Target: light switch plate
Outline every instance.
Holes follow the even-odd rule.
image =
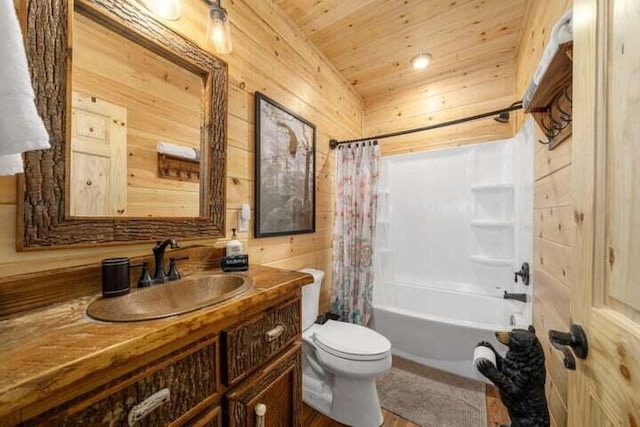
[[[248,232],[249,226],[249,222],[251,214],[250,213],[250,206],[247,204],[243,204],[242,209],[238,213],[238,232]]]

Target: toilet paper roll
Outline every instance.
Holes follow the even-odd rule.
[[[489,360],[495,367],[496,363],[496,358],[494,352],[490,348],[483,346],[477,346],[474,351],[473,361],[473,365],[476,370],[478,363],[481,359]]]

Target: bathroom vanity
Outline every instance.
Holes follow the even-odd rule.
[[[3,359],[0,369],[0,425],[146,425],[235,426],[254,425],[263,420],[265,425],[299,425],[302,407],[300,334],[301,286],[312,282],[311,275],[266,267],[252,266],[246,273],[255,283],[251,289],[227,301],[189,313],[158,320],[118,323],[96,321],[86,316],[86,307],[98,295],[81,297],[0,321],[0,349]]]

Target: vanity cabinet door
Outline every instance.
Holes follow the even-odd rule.
[[[200,419],[201,425],[216,426],[216,417],[206,417],[208,412],[215,412],[215,402],[219,397],[220,391],[218,370],[219,348],[217,337],[208,337],[184,347],[93,390],[22,424],[28,426],[125,426],[130,425],[155,427],[169,425],[193,425],[193,418]],[[203,414],[196,418],[197,413]]]
[[[285,427],[301,425],[302,398],[301,359],[301,348],[300,343],[296,343],[291,349],[239,385],[227,394],[227,426],[232,427]]]

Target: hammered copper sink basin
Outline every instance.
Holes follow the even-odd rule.
[[[122,296],[110,298],[100,298],[92,302],[87,309],[87,314],[94,319],[115,322],[126,322],[157,319],[185,313],[218,303],[238,295],[250,289],[254,283],[249,277],[242,274],[232,273],[199,275],[135,290],[128,294]]]

